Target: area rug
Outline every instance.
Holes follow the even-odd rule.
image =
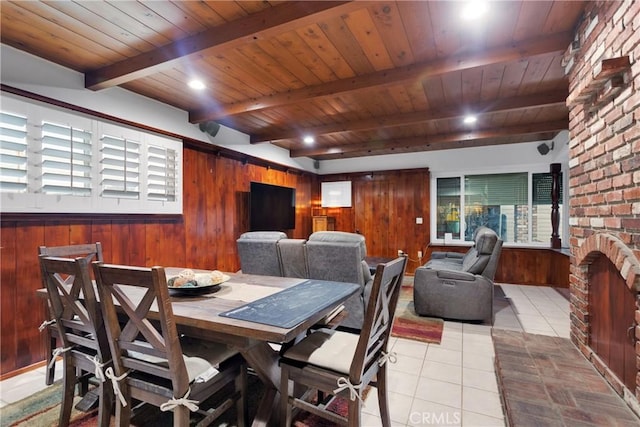
[[[417,315],[414,308],[413,299],[413,286],[407,285],[403,285],[401,288],[392,332],[392,336],[414,340],[429,343],[440,343],[442,336],[443,327],[444,323],[442,319],[426,317]]]
[[[60,406],[62,395],[62,383],[59,381],[52,385],[22,400],[4,407],[0,409],[0,420],[2,426],[21,427],[54,427],[58,425],[58,421],[60,410]],[[96,417],[97,411],[92,411],[87,413],[73,409],[71,416],[70,425],[80,427],[85,422],[90,422]],[[80,401],[80,397],[76,397],[74,405]],[[86,425],[95,425],[98,423],[94,422]]]
[[[58,381],[45,389],[17,402],[0,409],[0,426],[5,427],[53,427],[58,426],[58,421],[62,391],[62,384]],[[145,412],[145,419],[132,419],[132,425],[140,427],[152,425],[156,427],[172,427],[172,417],[170,413],[156,413],[152,412]],[[249,375],[248,382],[248,402],[249,418],[253,419],[260,398],[264,389],[259,379],[253,375]],[[69,427],[97,427],[98,423],[97,408],[87,413],[73,409]],[[301,412],[294,421],[294,427],[326,427],[335,425],[315,415]],[[235,408],[231,408],[210,426],[221,427],[230,427],[236,424]],[[348,412],[348,401],[337,397],[326,409],[341,415],[346,416]],[[81,399],[77,397],[74,405]]]

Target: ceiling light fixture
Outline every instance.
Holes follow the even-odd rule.
[[[488,9],[487,3],[485,1],[477,0],[466,2],[463,8],[461,15],[463,20],[467,21],[471,21],[476,20],[480,18],[485,15]]]
[[[189,81],[188,85],[191,89],[198,90],[202,90],[206,88],[206,86],[203,81],[196,79],[192,79],[194,80]]]
[[[308,145],[312,144],[316,141],[315,140],[312,136],[305,136],[303,140],[304,143]]]
[[[473,124],[477,122],[477,117],[475,116],[469,115],[465,117],[463,121],[466,124]]]

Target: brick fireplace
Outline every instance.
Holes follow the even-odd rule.
[[[569,161],[571,274],[571,339],[620,395],[638,412],[640,396],[640,298],[640,62],[640,1],[610,1],[587,2],[584,19],[576,29],[574,41],[565,53],[563,62],[569,81],[568,101],[570,123]]]

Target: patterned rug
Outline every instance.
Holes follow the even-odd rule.
[[[394,323],[392,331],[392,336],[430,343],[440,343],[442,336],[443,327],[444,323],[442,319],[419,316],[415,312],[413,301],[413,287],[410,285],[403,285],[401,289],[396,311]]]
[[[62,386],[60,381],[22,400],[0,409],[1,426],[22,427],[53,427],[58,426],[58,421],[62,392]],[[97,410],[86,413],[73,408],[72,412],[70,425],[79,427],[89,420],[89,425],[97,425],[97,422],[91,422],[97,415]],[[80,397],[76,397],[74,405],[80,401]]]
[[[58,421],[62,391],[61,381],[57,381],[53,385],[22,400],[0,409],[0,426],[5,427],[58,427]],[[172,415],[154,410],[144,412],[144,418],[133,419],[131,425],[140,427],[152,425],[156,427],[172,427]],[[248,403],[249,419],[253,419],[263,390],[262,382],[256,377],[249,374],[248,383]],[[88,412],[84,412],[73,409],[69,427],[97,427],[98,423],[97,408]],[[335,425],[313,414],[301,413],[295,418],[293,426],[298,427],[326,427]],[[232,408],[210,425],[216,427],[230,427],[236,424],[235,408]],[[336,397],[326,409],[341,415],[346,416],[348,412],[348,401]],[[192,424],[194,425],[199,420],[194,416]],[[74,405],[81,399],[76,396]],[[365,396],[369,389],[365,389]]]
[[[22,427],[57,427],[62,393],[62,387],[59,381],[39,392],[20,401],[0,409],[1,426]],[[418,316],[413,307],[413,287],[408,284],[402,286],[395,316],[392,336],[430,343],[440,343],[444,323],[441,319]],[[70,427],[93,427],[97,425],[97,410],[86,413],[74,409],[71,418]],[[262,384],[253,376],[249,376],[249,417],[253,416],[257,402],[262,392]],[[311,415],[295,422],[296,427],[321,427],[327,425],[325,420]],[[233,409],[212,425],[217,426],[229,426],[234,424],[235,415]],[[333,404],[331,409],[340,414],[346,415],[347,409],[347,403],[336,400]],[[154,425],[158,426],[171,425],[170,419],[160,418],[154,420]],[[147,424],[148,420],[144,420],[140,425]],[[77,402],[81,399],[76,397]]]

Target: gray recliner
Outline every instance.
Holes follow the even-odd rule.
[[[282,263],[279,250],[277,245],[279,240],[287,239],[286,233],[275,231],[256,231],[243,233],[237,240],[237,246],[242,273],[250,274],[276,276],[282,276]]]
[[[416,269],[414,279],[414,305],[417,314],[452,319],[482,321],[493,323],[493,282],[503,243],[494,231],[486,227],[480,227],[476,232],[474,238],[474,245],[465,255],[446,252],[434,252],[432,258],[423,266]]]
[[[361,285],[361,292],[353,296],[345,302],[345,309],[348,314],[347,318],[342,322],[341,326],[360,330],[364,319],[365,307],[364,301],[368,301],[373,281],[368,266],[364,260],[366,255],[365,237],[359,234],[335,231],[320,231],[312,234],[306,243],[306,251],[308,266],[309,278],[313,279],[355,283]]]

